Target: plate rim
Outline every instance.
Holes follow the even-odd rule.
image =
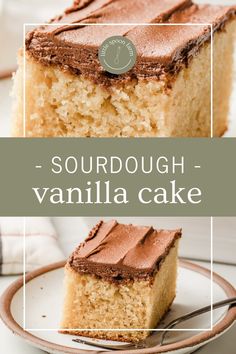
[[[40,338],[29,332],[24,330],[15,320],[11,312],[11,303],[13,298],[16,293],[23,285],[23,276],[12,283],[2,294],[0,300],[0,317],[6,326],[15,334],[21,337],[29,343],[44,350],[53,350],[59,353],[68,354],[101,354],[103,351],[95,350],[77,349],[58,344],[56,344]],[[166,345],[162,347],[157,346],[152,348],[132,350],[133,352],[142,354],[151,353],[164,353],[175,350],[195,347],[210,341],[222,334],[231,327],[236,319],[236,307],[230,307],[223,318],[214,326],[212,330],[206,331],[175,343]],[[37,277],[49,272],[59,269],[64,267],[66,261],[62,261],[45,266],[28,273],[25,277],[26,283]],[[213,281],[221,287],[228,298],[236,296],[236,289],[226,280],[215,272],[213,272]],[[198,273],[210,279],[211,274],[210,270],[187,260],[180,258],[180,266]],[[130,353],[130,350],[125,350],[120,353]],[[117,351],[108,351],[108,353],[114,353]]]

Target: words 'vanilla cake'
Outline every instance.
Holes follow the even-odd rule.
[[[181,236],[181,230],[170,231],[166,230],[155,230],[151,227],[146,227],[120,224],[114,220],[107,222],[100,222],[90,233],[88,237],[74,252],[69,259],[65,267],[65,297],[61,327],[63,333],[113,340],[134,342],[146,338],[150,333],[150,329],[154,329],[169,309],[175,297],[176,289],[178,241]],[[119,331],[119,329],[128,329],[132,331]],[[118,331],[108,331],[114,328]]]

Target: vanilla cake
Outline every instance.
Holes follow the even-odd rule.
[[[40,27],[28,33],[26,37],[25,100],[25,132],[27,137],[209,137],[211,133],[211,27],[207,24],[212,24],[214,38],[214,136],[222,136],[228,127],[229,96],[231,91],[233,60],[233,38],[236,27],[235,22],[236,7],[197,5],[189,0],[83,0],[77,1],[61,15],[51,21],[49,25]],[[98,51],[104,40],[115,35],[125,36],[133,42],[137,51],[137,60],[135,66],[125,74],[117,75],[110,74],[103,69],[98,58]],[[22,50],[19,55],[19,68],[15,77],[14,136],[23,136],[23,61]],[[106,26],[102,23],[125,23],[118,26]],[[88,26],[89,22],[100,26]],[[146,26],[139,24],[153,24]]]
[[[146,338],[157,325],[169,309],[175,297],[176,289],[178,242],[181,235],[181,230],[170,231],[166,230],[155,230],[151,227],[145,227],[119,224],[117,221],[101,222],[90,232],[88,237],[74,252],[69,259],[65,267],[65,298],[61,328],[63,333],[112,340],[134,342]],[[132,331],[119,331],[119,329],[128,329]],[[109,329],[118,329],[110,332]]]

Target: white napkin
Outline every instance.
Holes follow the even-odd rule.
[[[39,267],[63,260],[66,259],[65,258],[58,244],[57,236],[54,228],[49,218],[26,218],[24,223],[24,218],[0,217],[0,274],[18,274],[23,273],[24,267],[23,268],[24,260],[24,244],[25,246],[25,268],[26,272],[33,270]],[[24,236],[24,229],[25,231],[25,239]]]

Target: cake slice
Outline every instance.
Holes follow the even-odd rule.
[[[231,91],[233,60],[233,49],[236,7],[204,5],[196,5],[190,0],[80,0],[60,16],[52,20],[49,25],[40,27],[28,33],[26,39],[25,105],[25,132],[28,137],[209,137],[211,133],[211,23],[214,33],[214,113],[214,136],[222,136],[228,127],[229,100]],[[98,58],[99,49],[104,40],[115,35],[125,36],[133,42],[137,50],[137,63],[129,72],[119,75],[110,74],[103,69]],[[15,78],[14,136],[23,135],[23,60],[21,51],[19,55],[19,68]],[[104,23],[119,23],[119,26],[105,26]],[[146,23],[150,26],[139,25]]]
[[[124,225],[114,221],[105,222],[101,221],[90,233],[88,237],[74,252],[69,259],[65,267],[65,298],[63,312],[63,318],[61,324],[62,332],[71,334],[111,340],[134,342],[146,338],[157,325],[169,309],[175,297],[176,289],[178,242],[181,235],[181,230],[170,231],[166,230],[155,230],[151,227],[145,227],[130,225]]]

